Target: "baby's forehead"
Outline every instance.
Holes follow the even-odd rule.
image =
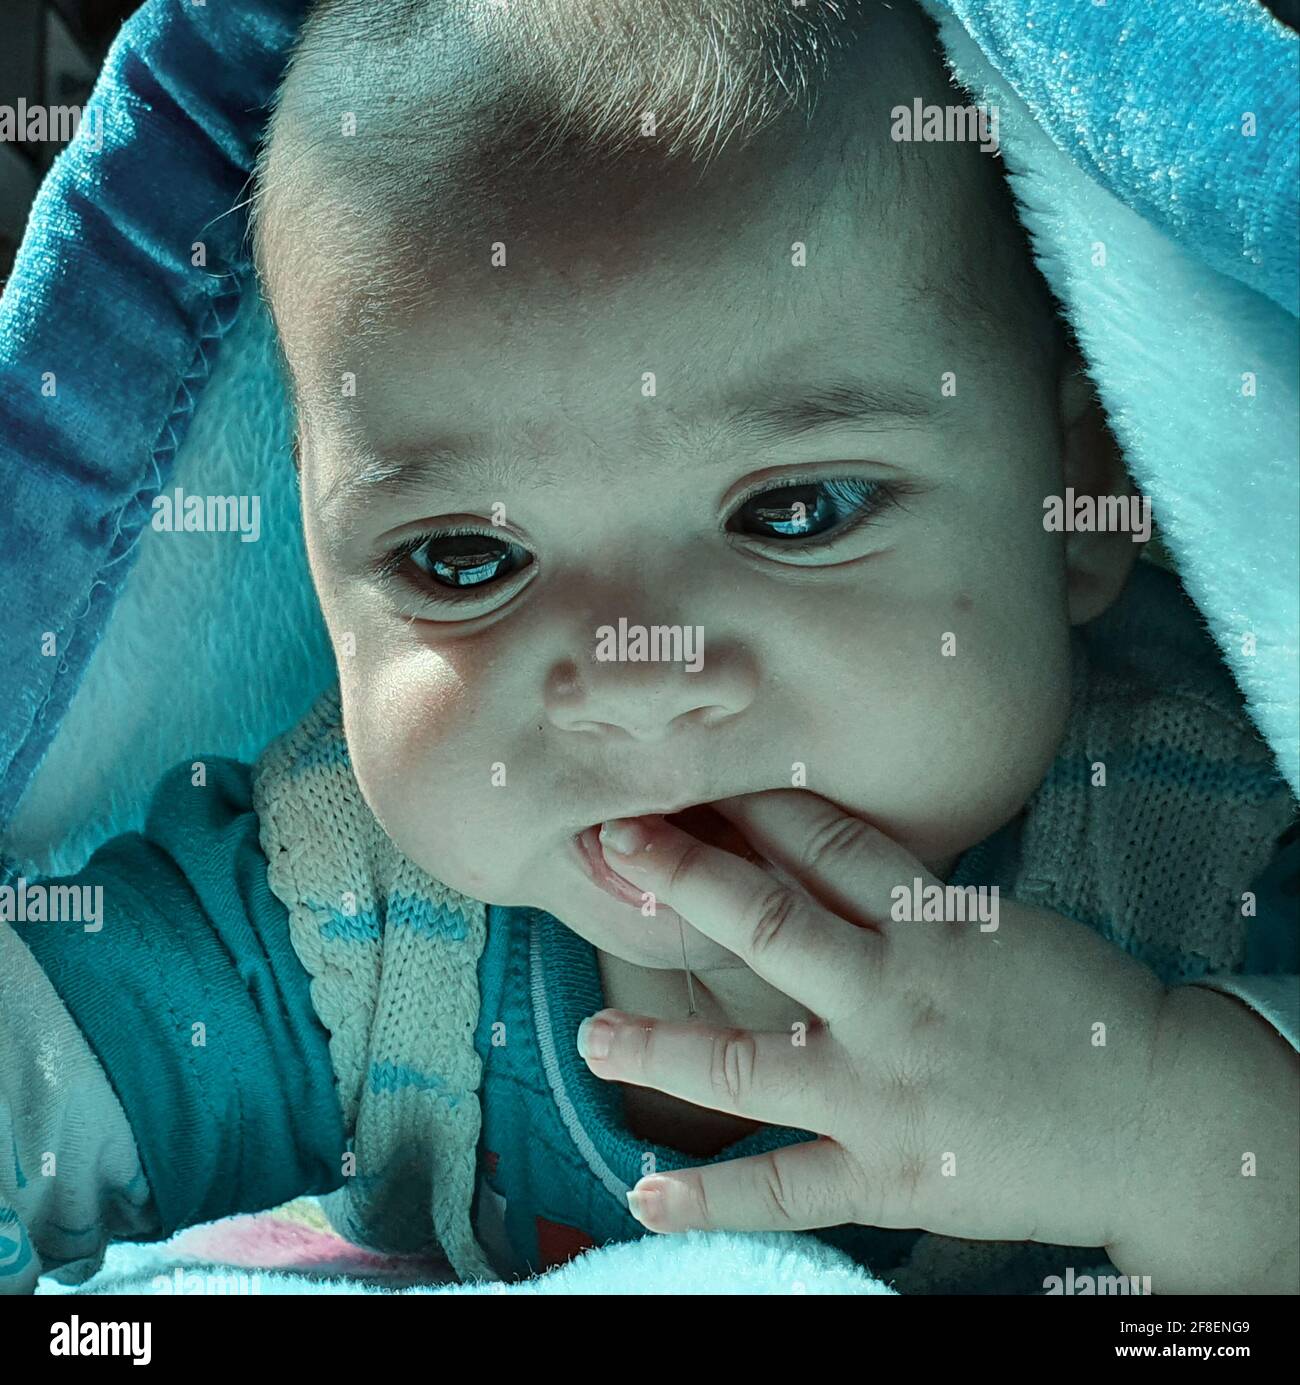
[[[510,247],[499,269],[465,260],[425,268],[433,285],[425,302],[387,318],[347,411],[347,472],[365,456],[430,459],[459,481],[469,476],[468,458],[487,459],[475,476],[502,477],[509,458],[527,456],[560,475],[589,479],[592,465],[616,457],[626,478],[629,459],[690,458],[810,437],[816,427],[926,427],[946,411],[940,388],[944,370],[966,374],[989,338],[960,303],[962,285],[950,276],[956,253],[935,264],[906,236],[876,237],[851,221],[851,193],[831,181],[827,203],[818,203],[805,180],[794,232],[791,218],[774,208],[767,178],[750,186],[736,179],[645,222],[632,213],[621,236],[600,222],[587,234],[573,227]],[[928,247],[939,243],[932,224]]]
[[[840,179],[779,178],[768,164],[757,177],[702,184],[696,196],[656,202],[656,215],[595,219],[590,227],[540,224],[527,239],[504,239],[506,262],[494,268],[489,254],[449,254],[415,265],[426,285],[422,298],[378,317],[373,343],[360,359],[356,396],[343,402],[336,471],[350,472],[367,457],[446,456],[449,475],[464,477],[466,457],[486,457],[492,469],[511,456],[531,455],[564,474],[564,457],[581,458],[580,472],[599,456],[698,456],[729,441],[797,439],[816,422],[842,417],[846,426],[878,417],[920,427],[940,413],[942,372],[966,373],[995,340],[977,266],[964,263],[960,217],[941,235],[937,217],[916,217],[922,238],[895,216],[878,229],[855,216],[856,193]],[[801,199],[774,197],[771,189],[800,190]]]
[[[350,279],[359,299],[370,299],[373,319],[393,321],[409,310],[439,301],[463,308],[469,298],[510,313],[509,303],[546,289],[574,297],[618,294],[626,305],[670,287],[688,298],[708,297],[713,312],[750,312],[789,303],[811,313],[819,292],[840,305],[897,305],[890,328],[928,319],[955,327],[996,322],[1016,260],[1017,225],[999,194],[999,174],[979,148],[919,147],[871,135],[872,113],[847,111],[841,118],[777,131],[704,167],[627,157],[604,168],[562,163],[533,167],[508,180],[492,177],[490,153],[449,180],[433,224],[415,195],[386,236],[366,236],[372,260]]]
[[[813,120],[788,119],[703,161],[665,159],[652,139],[603,158],[554,144],[538,155],[510,124],[469,124],[446,140],[435,179],[409,179],[402,196],[382,208],[367,207],[365,185],[350,186],[323,217],[305,206],[296,210],[307,238],[327,224],[326,245],[306,260],[343,266],[310,310],[276,315],[313,326],[296,345],[298,361],[314,365],[357,342],[398,338],[411,319],[442,320],[449,339],[482,338],[494,322],[510,324],[553,310],[598,322],[599,305],[613,303],[626,315],[677,301],[686,318],[750,315],[756,332],[795,315],[806,320],[858,313],[895,341],[925,334],[1014,338],[1029,264],[997,163],[976,145],[891,139],[891,112],[899,98],[917,92],[928,102],[956,100],[936,55],[906,29],[888,49],[868,58],[868,72],[843,73],[823,89]]]

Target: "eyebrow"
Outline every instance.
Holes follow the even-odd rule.
[[[808,432],[832,428],[850,428],[868,431],[919,425],[936,415],[936,397],[899,382],[869,384],[858,380],[843,380],[812,389],[769,393],[761,399],[751,398],[730,409],[726,426],[735,434],[764,442],[788,440]]]
[[[487,489],[504,492],[525,488],[537,488],[555,484],[559,478],[536,460],[493,455],[481,451],[473,439],[468,437],[406,442],[382,448],[383,455],[368,456],[356,469],[342,474],[330,485],[321,500],[322,511],[359,509],[376,497],[404,499],[435,490],[452,490],[472,478]]]
[[[834,429],[872,432],[920,426],[938,413],[937,398],[900,382],[876,383],[845,379],[822,386],[753,392],[728,407],[723,415],[722,431],[749,442],[769,444],[793,439],[812,432]],[[556,485],[560,478],[537,459],[488,454],[472,436],[405,440],[382,448],[357,468],[336,478],[321,501],[323,509],[357,508],[375,496],[402,499],[432,490],[462,487],[470,478],[489,490],[536,489]]]

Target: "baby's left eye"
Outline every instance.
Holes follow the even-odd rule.
[[[780,541],[792,541],[829,536],[876,511],[892,497],[885,483],[854,477],[777,486],[755,494],[742,504],[727,523],[727,531]],[[761,527],[756,532],[732,527],[739,523]]]

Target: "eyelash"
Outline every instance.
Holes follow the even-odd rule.
[[[720,531],[725,537],[736,537],[806,554],[815,554],[831,549],[877,520],[883,512],[914,492],[915,488],[900,482],[887,482],[843,475],[794,479],[774,478],[753,487],[741,496]],[[837,485],[866,491],[856,503],[853,515],[821,536],[781,541],[773,536],[735,535],[725,527],[753,500],[763,495]],[[404,539],[389,552],[378,557],[371,565],[372,575],[384,585],[395,586],[436,604],[458,605],[499,584],[488,582],[459,590],[435,585],[430,575],[415,565],[415,574],[405,570],[413,556],[430,543],[462,536],[478,536],[509,544],[502,536],[469,526],[453,526],[445,529],[429,530]],[[522,572],[528,563],[513,570]]]
[[[429,589],[417,579],[408,576],[403,570],[407,562],[422,548],[435,541],[464,536],[485,537],[500,542],[509,542],[482,530],[468,526],[454,526],[444,529],[430,530],[409,537],[374,562],[371,568],[372,574],[382,582],[396,582],[413,587],[423,595],[430,595]],[[462,596],[457,596],[454,588],[434,588],[434,599],[461,600],[471,592],[487,590],[488,583],[477,587],[462,589]]]
[[[852,502],[853,512],[844,522],[820,535],[797,541],[793,538],[784,542],[772,536],[752,535],[736,536],[760,543],[765,541],[778,548],[796,550],[802,554],[817,554],[837,545],[877,520],[886,509],[894,505],[915,489],[899,482],[890,483],[856,476],[828,476],[794,480],[777,479],[758,484],[742,494],[723,528],[724,535],[731,533],[724,527],[755,499],[766,494],[778,494],[785,491],[839,486],[843,490],[865,492]]]

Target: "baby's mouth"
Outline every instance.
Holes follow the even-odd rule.
[[[715,847],[747,861],[770,869],[769,863],[751,847],[741,831],[708,803],[695,805],[664,816],[664,820],[706,844]],[[594,883],[620,901],[638,906],[644,903],[642,890],[614,872],[606,861],[599,840],[601,823],[588,826],[574,838],[574,848],[578,859]]]
[[[703,842],[746,860],[761,864],[763,859],[751,846],[739,829],[707,803],[695,805],[665,816],[665,821]]]

